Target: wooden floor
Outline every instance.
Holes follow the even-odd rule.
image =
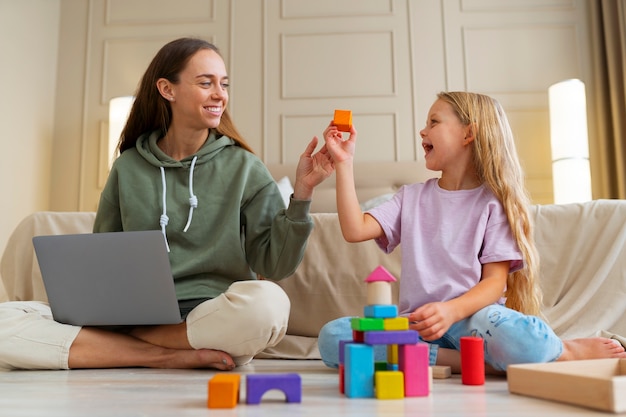
[[[337,372],[327,368],[319,361],[255,360],[250,364],[236,369],[237,374],[297,372],[302,376],[302,403],[286,403],[284,394],[278,390],[267,391],[259,405],[245,405],[245,379],[242,377],[240,402],[234,409],[207,409],[207,383],[216,372],[197,370],[163,370],[141,369],[0,372],[0,415],[9,417],[32,416],[60,417],[85,416],[165,416],[170,417],[193,416],[216,416],[321,417],[344,416],[360,417],[377,416],[515,416],[549,417],[608,414],[569,405],[509,394],[505,377],[488,377],[484,386],[464,386],[457,374],[446,380],[434,380],[430,397],[395,400],[349,399],[339,393]]]

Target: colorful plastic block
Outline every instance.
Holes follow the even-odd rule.
[[[345,365],[342,363],[340,363],[338,368],[339,372],[339,391],[341,394],[345,394]]]
[[[417,331],[411,330],[405,330],[401,331],[369,331],[364,333],[364,343],[372,345],[383,345],[396,344],[400,345],[409,344],[416,344],[419,340],[419,335]]]
[[[483,385],[485,381],[484,348],[484,342],[482,338],[478,337],[460,337],[461,373],[462,383],[466,385]]]
[[[367,283],[383,281],[384,282],[396,282],[397,280],[387,269],[382,266],[379,266],[373,270],[368,276],[365,281]]]
[[[387,362],[391,364],[398,364],[398,345],[393,344],[387,346]]]
[[[429,345],[425,343],[401,345],[398,348],[399,369],[404,373],[404,388],[406,397],[415,397],[428,396],[430,391]]]
[[[339,131],[343,131],[348,132],[351,130],[352,124],[352,112],[349,110],[335,110],[334,113],[333,124],[337,127]]]
[[[289,373],[285,374],[251,374],[246,376],[246,404],[259,404],[264,394],[270,390],[277,389],[283,392],[286,398],[286,402],[291,403],[301,403],[302,389],[301,377],[295,373]]]
[[[366,279],[365,281],[367,285],[367,305],[388,305],[392,304],[392,291],[391,282],[397,282],[396,278],[382,266],[378,266]]]
[[[370,318],[393,318],[398,316],[398,307],[395,305],[368,305],[364,307],[364,316]]]
[[[234,408],[239,400],[240,376],[239,374],[232,374],[220,373],[211,378],[208,383],[208,397],[207,404],[208,408]]]
[[[409,330],[409,322],[407,317],[395,317],[393,318],[388,318],[384,319],[384,330]]]
[[[397,399],[404,398],[405,387],[404,386],[404,377],[402,372],[398,371],[377,371],[375,374],[375,390],[376,398],[381,399]]]
[[[364,331],[377,330],[381,330],[379,331],[385,330],[385,324],[384,319],[378,318],[361,318],[355,317],[351,319],[351,327],[353,330]]]
[[[363,331],[353,330],[353,341],[356,343],[364,343],[364,333]]]
[[[345,395],[350,398],[370,398],[374,397],[374,351],[373,346],[353,343],[345,346],[345,352],[344,385]]]
[[[345,352],[345,345],[349,343],[355,343],[351,340],[340,340],[339,343],[339,364],[344,364]]]
[[[432,377],[435,379],[446,379],[451,377],[451,367],[449,366],[435,365],[431,366],[430,367],[432,371]]]

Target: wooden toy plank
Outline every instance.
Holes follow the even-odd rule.
[[[419,335],[417,331],[411,330],[405,330],[401,331],[372,331],[364,332],[364,343],[371,345],[378,345],[382,344],[386,345],[395,344],[401,345],[408,344],[416,344],[419,340]]]

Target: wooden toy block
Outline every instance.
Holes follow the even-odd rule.
[[[364,343],[364,333],[363,331],[353,330],[353,342],[358,343]]]
[[[511,365],[507,367],[507,379],[509,391],[512,393],[581,406],[593,409],[617,413],[626,413],[626,359],[594,359],[587,360]]]
[[[288,373],[284,374],[251,374],[246,376],[246,404],[260,404],[263,395],[270,390],[277,389],[283,392],[286,398],[286,402],[291,403],[301,403],[302,388],[301,377],[295,373]]]
[[[339,131],[343,131],[348,132],[351,130],[352,124],[352,112],[349,110],[335,110],[334,113],[333,124],[337,127]]]
[[[339,365],[339,391],[341,394],[345,394],[345,382],[344,384],[345,378],[345,365],[341,362]]]
[[[364,343],[372,345],[385,345],[396,344],[400,345],[409,344],[416,344],[419,340],[419,335],[417,331],[411,330],[405,330],[401,331],[369,331],[364,333]]]
[[[388,305],[392,304],[392,290],[391,283],[398,280],[382,266],[378,266],[366,279],[365,281],[367,285],[367,305]]]
[[[405,387],[404,386],[404,377],[402,372],[398,371],[377,371],[375,374],[375,390],[376,398],[381,399],[399,399],[404,398]]]
[[[207,408],[234,408],[239,401],[240,375],[238,374],[223,374],[219,373],[211,378],[208,383],[208,393]]]
[[[397,364],[393,364],[389,363],[388,365],[387,363],[387,370],[392,371],[399,371],[399,365]]]
[[[389,370],[387,362],[380,361],[376,361],[374,365],[375,372],[378,371],[380,371]]]
[[[482,338],[478,337],[460,337],[460,344],[461,366],[461,377],[463,385],[483,385],[485,381],[484,342]]]
[[[398,309],[396,305],[368,305],[364,307],[364,316],[368,318],[393,318],[398,316]]]
[[[351,329],[361,331],[380,330],[385,330],[385,324],[384,319],[378,318],[363,318],[355,317],[351,319]]]
[[[409,322],[407,317],[395,317],[393,318],[387,318],[383,319],[384,323],[384,330],[409,330]]]
[[[430,367],[432,371],[432,375],[434,379],[446,379],[451,377],[451,368],[452,367],[448,366],[435,365]]]
[[[428,396],[430,392],[429,353],[429,347],[427,343],[421,343],[402,345],[398,346],[399,366],[399,370],[404,373],[404,386],[405,390],[404,395],[407,397],[417,397]]]
[[[345,345],[349,343],[355,343],[351,340],[340,340],[339,343],[339,364],[344,364],[345,352]]]
[[[368,276],[365,281],[366,283],[377,282],[381,281],[384,282],[396,282],[397,280],[384,266],[380,265],[373,270]]]
[[[373,346],[362,344],[346,344],[344,385],[345,395],[350,398],[370,398],[374,397],[374,351]]]
[[[387,362],[391,364],[398,364],[398,345],[396,344],[392,344],[387,346]]]

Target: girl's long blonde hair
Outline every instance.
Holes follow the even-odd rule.
[[[539,258],[534,242],[532,219],[530,215],[530,199],[525,186],[524,175],[518,157],[512,131],[505,113],[498,101],[486,95],[464,92],[441,92],[436,96],[451,105],[462,123],[473,128],[474,163],[477,174],[482,183],[486,184],[503,205],[514,237],[523,255],[524,267],[508,276],[505,294],[506,306],[526,314],[541,316],[542,297],[539,282]]]

